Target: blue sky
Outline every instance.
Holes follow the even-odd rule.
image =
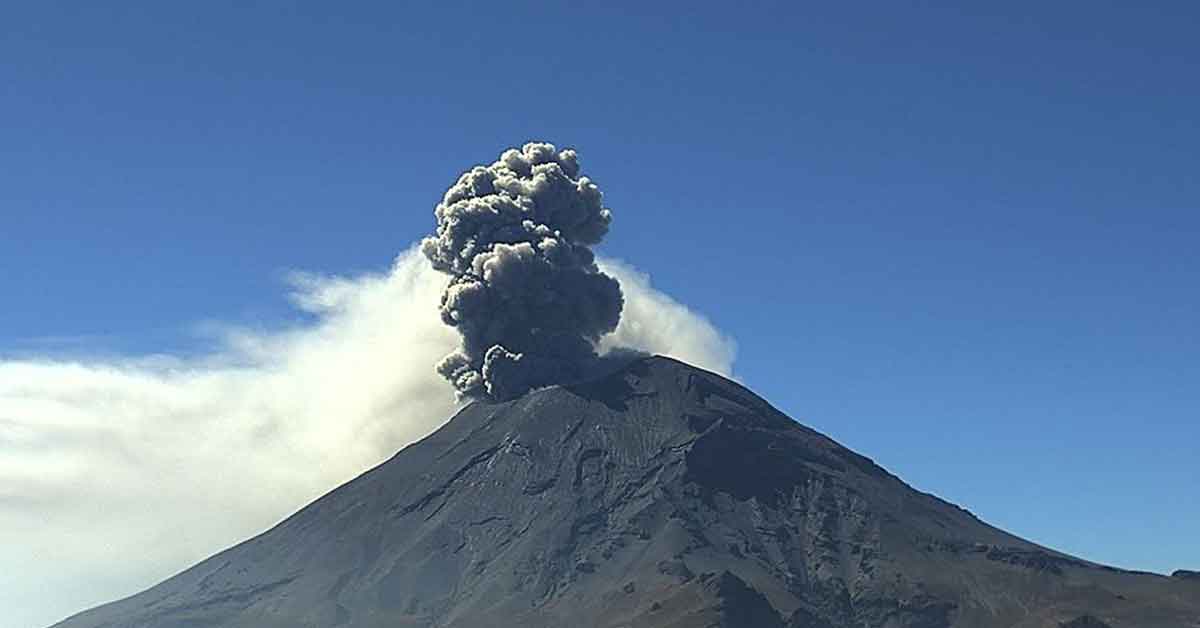
[[[781,409],[879,462],[915,486],[960,504],[993,524],[1089,559],[1144,570],[1199,568],[1200,321],[1200,176],[1198,4],[1026,3],[971,7],[958,3],[617,4],[403,3],[124,3],[122,7],[45,2],[0,8],[0,296],[0,355],[204,354],[210,321],[271,329],[302,320],[286,301],[282,278],[291,269],[346,275],[386,269],[395,255],[433,228],[432,206],[460,171],[532,138],[578,147],[585,171],[601,185],[616,220],[600,252],[647,271],[659,289],[704,315],[738,343],[737,376]]]

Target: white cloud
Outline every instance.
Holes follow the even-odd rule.
[[[616,347],[632,347],[654,354],[671,356],[693,365],[728,376],[732,375],[736,346],[732,339],[725,337],[705,318],[693,312],[667,295],[654,289],[650,282],[649,276],[622,262],[614,260],[601,260],[602,270],[618,279],[625,297],[625,303],[621,320],[616,331],[602,339],[601,350],[606,351]]]
[[[432,366],[458,344],[455,332],[441,323],[436,306],[446,281],[413,249],[401,255],[390,273],[346,278],[294,276],[296,306],[314,315],[312,324],[272,332],[228,330],[218,351],[199,358],[164,357],[80,360],[21,358],[0,361],[0,609],[0,628],[44,626],[82,608],[135,592],[267,527],[439,426],[456,410],[451,390]],[[653,288],[644,274],[617,262],[602,263],[622,284],[627,299],[622,323],[604,347],[623,346],[669,355],[718,372],[731,373],[735,347],[709,323]]]

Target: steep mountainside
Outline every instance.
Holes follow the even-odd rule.
[[[914,490],[872,462],[788,418],[736,383],[669,359],[649,357],[586,385],[541,389],[509,403],[470,405],[437,432],[313,503],[270,531],[219,554],[138,595],[88,611],[58,624],[62,628],[137,627],[415,627],[846,628],[851,627],[1200,628],[1200,579],[1119,571],[1046,549],[994,528],[954,505]]]

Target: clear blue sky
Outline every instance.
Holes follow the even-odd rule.
[[[279,276],[293,267],[334,274],[376,270],[433,226],[432,205],[461,170],[531,138],[577,146],[587,172],[604,188],[616,222],[601,252],[647,270],[658,287],[706,315],[739,342],[738,373],[745,382],[789,414],[873,458],[908,481],[1026,537],[1099,561],[1158,571],[1200,567],[1200,294],[1200,80],[1200,3],[987,3],[871,2],[753,4],[435,3],[9,3],[0,18],[0,353],[204,351],[194,325],[211,319],[272,326],[290,318]]]

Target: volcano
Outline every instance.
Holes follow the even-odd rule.
[[[1200,578],[1187,571],[1172,577],[1113,569],[1039,546],[977,520],[970,512],[912,488],[870,460],[793,421],[735,382],[666,357],[636,360],[603,377],[580,384],[539,389],[506,403],[471,403],[433,434],[309,505],[267,532],[208,559],[142,593],[82,613],[56,625],[62,628],[139,627],[392,627],[487,628],[501,626],[607,628],[1051,628],[1200,628]]]

